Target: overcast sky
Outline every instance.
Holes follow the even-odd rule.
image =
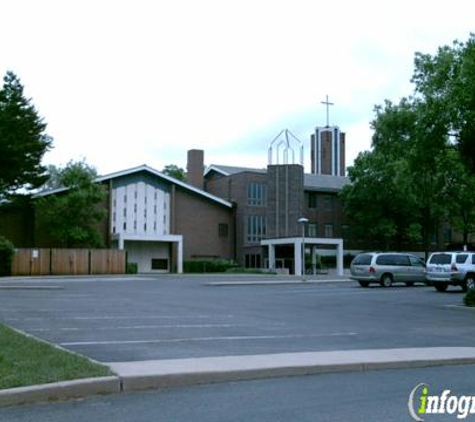
[[[0,0],[0,74],[10,69],[19,76],[29,97],[48,124],[47,132],[54,138],[54,148],[45,157],[45,164],[65,165],[69,160],[84,159],[102,174],[147,164],[160,170],[170,162],[186,168],[186,150],[193,148],[205,149],[205,163],[266,167],[268,144],[286,127],[304,143],[306,171],[310,168],[309,139],[314,127],[326,124],[325,106],[321,104],[327,94],[335,105],[330,108],[330,124],[336,124],[346,133],[348,165],[361,150],[369,149],[371,140],[370,122],[374,116],[373,107],[387,99],[395,101],[412,93],[411,79],[415,51],[435,54],[439,46],[450,44],[456,39],[466,41],[475,28],[475,2],[468,0],[434,1],[334,0],[80,0]]]

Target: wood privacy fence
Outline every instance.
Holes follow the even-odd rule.
[[[126,251],[122,250],[108,249],[70,249],[40,248],[32,249],[24,248],[16,249],[12,264],[12,275],[16,276],[25,275],[77,275],[100,274],[124,274],[126,271]]]

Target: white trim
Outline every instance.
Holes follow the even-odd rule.
[[[275,268],[275,250],[274,252],[275,245],[294,244],[294,261],[295,275],[303,275],[302,250],[302,245],[303,241],[302,237],[294,237],[290,238],[266,239],[261,241],[261,246],[268,246],[269,253],[268,254],[268,265],[270,269]],[[344,276],[343,259],[343,239],[339,238],[309,238],[305,237],[305,245],[309,246],[316,245],[331,245],[336,246],[337,256],[337,275]]]
[[[123,250],[125,246],[125,241],[155,242],[163,242],[176,243],[178,244],[177,255],[177,273],[183,273],[183,235],[142,235],[122,233],[115,234],[114,240],[118,240],[118,249]]]
[[[142,171],[146,171],[173,184],[177,185],[183,188],[198,194],[227,207],[232,208],[232,203],[202,190],[194,187],[186,183],[160,172],[146,165],[141,165],[133,168],[112,173],[95,178],[95,182],[103,182],[112,179],[128,175]],[[42,192],[35,195],[35,197],[46,196],[69,190],[65,187]]]
[[[215,171],[225,176],[230,176],[230,173],[222,169],[218,166],[214,165],[211,165],[207,167],[204,173],[204,176],[206,176],[209,172],[214,171]]]

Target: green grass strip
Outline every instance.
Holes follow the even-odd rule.
[[[23,335],[0,323],[0,389],[4,389],[55,382],[85,378],[113,375],[109,368],[93,362],[84,357],[59,349],[48,344]]]

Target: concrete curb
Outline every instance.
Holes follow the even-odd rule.
[[[123,392],[129,392],[153,388],[187,386],[209,383],[258,379],[288,376],[389,369],[410,368],[449,365],[475,364],[475,347],[461,348],[423,348],[401,349],[359,350],[324,352],[292,353],[284,354],[233,356],[187,359],[136,362],[108,363],[109,367],[121,377]]]
[[[264,285],[317,285],[322,284],[345,283],[351,284],[352,280],[346,279],[323,279],[321,280],[304,280],[306,281],[298,280],[271,280],[237,281],[229,281],[209,282],[203,283],[203,285],[210,286],[222,287],[231,286],[241,286]]]
[[[44,402],[52,400],[63,400],[86,397],[91,395],[112,394],[120,393],[121,389],[121,381],[119,377],[114,376],[91,378],[53,383],[31,386],[0,390],[0,407],[6,406]]]
[[[144,361],[136,362],[113,362],[107,364],[118,376],[92,378],[10,389],[0,390],[0,407],[5,406],[79,398],[95,395],[125,393],[155,388],[179,387],[210,383],[263,379],[280,377],[345,372],[360,372],[374,370],[432,367],[437,366],[475,364],[475,347],[435,347],[429,348],[349,350],[343,351],[288,353],[264,355],[251,355]]]

